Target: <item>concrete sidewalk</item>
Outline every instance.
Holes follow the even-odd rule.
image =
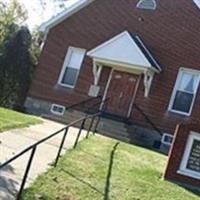
[[[43,120],[44,122],[38,125],[27,127],[29,128],[18,129],[0,133],[0,163],[2,163],[22,150],[27,147],[45,137],[59,130],[64,127],[64,125],[51,121],[47,120]],[[24,155],[2,170],[0,170],[0,200],[12,200],[16,194],[19,189],[21,181],[22,180],[24,171],[30,155],[29,152]],[[30,184],[38,175],[46,171],[51,163],[55,160],[62,137],[64,132],[42,144],[37,148],[36,152],[26,186]],[[72,147],[75,141],[79,129],[71,127],[68,132],[68,133],[62,154],[67,149]],[[81,138],[85,137],[87,131],[83,131]]]

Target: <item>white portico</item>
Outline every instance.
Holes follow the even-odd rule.
[[[102,70],[104,66],[108,66],[112,68],[109,79],[108,79],[106,88],[104,94],[103,100],[107,98],[109,88],[112,87],[111,84],[114,75],[120,79],[114,72],[118,71],[123,72],[130,76],[124,75],[124,79],[123,84],[127,84],[130,82],[126,82],[126,78],[132,80],[134,75],[140,75],[144,74],[144,87],[145,89],[144,96],[148,97],[153,79],[155,73],[160,73],[161,69],[159,65],[155,60],[143,43],[139,36],[131,36],[128,31],[125,31],[114,37],[100,45],[88,52],[87,55],[93,59],[93,65],[94,85],[91,86],[89,94],[91,96],[97,96],[99,91],[98,85]],[[137,83],[133,81],[134,88],[137,89]],[[130,107],[132,99],[129,103],[128,101]],[[121,98],[122,94],[118,93]],[[123,93],[123,96],[128,96]],[[131,94],[135,92],[133,91]]]
[[[88,52],[87,55],[93,59],[94,85],[98,85],[99,80],[102,68],[105,65],[110,66],[114,69],[131,73],[140,74],[144,73],[145,77],[144,83],[146,91],[145,92],[145,96],[147,97],[149,92],[152,80],[155,73],[160,73],[161,69],[158,64],[151,55],[141,40],[138,36],[132,37],[126,30],[120,34],[100,45]]]

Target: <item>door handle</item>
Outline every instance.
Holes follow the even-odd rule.
[[[119,96],[120,100],[123,96],[123,92],[121,92]]]

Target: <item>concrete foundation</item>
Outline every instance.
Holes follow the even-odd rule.
[[[103,118],[102,117],[98,127],[98,131],[99,133],[116,139],[130,143],[136,144],[142,146],[153,149],[155,149],[160,152],[167,154],[169,150],[170,146],[169,145],[161,144],[160,146],[159,141],[161,141],[162,136],[155,131],[135,124],[128,125],[122,122],[119,122],[114,120]],[[75,110],[72,109],[66,110],[62,116],[51,113],[51,106],[53,103],[48,102],[30,97],[28,97],[25,104],[26,111],[33,114],[42,116],[43,117],[60,122],[67,124],[68,124],[81,118],[85,116],[85,113]],[[88,127],[91,121],[87,120],[85,126]],[[75,127],[79,127],[81,123],[77,123]]]

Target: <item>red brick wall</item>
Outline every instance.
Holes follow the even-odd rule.
[[[190,131],[194,131],[195,132],[200,133],[200,125],[198,124],[182,124],[178,126],[177,127],[175,133],[175,137],[170,151],[167,165],[166,170],[164,176],[165,179],[182,183],[189,184],[193,186],[200,186],[200,180],[199,180],[185,176],[178,174],[177,172],[179,169],[185,149]]]
[[[149,98],[144,98],[143,80],[141,81],[140,88],[136,98],[136,102],[154,122],[156,125],[165,131],[173,133],[177,123],[185,121],[200,121],[200,92],[197,96],[191,117],[184,117],[167,111],[168,106],[179,68],[183,67],[196,69],[200,69],[200,39],[199,35],[200,31],[200,11],[192,1],[184,0],[157,0],[158,6],[155,11],[149,11],[137,9],[136,6],[137,0],[96,0],[96,1],[50,30],[41,58],[40,63],[35,74],[31,89],[29,93],[30,96],[62,104],[67,106],[88,98],[87,94],[89,87],[93,80],[92,71],[92,61],[88,58],[85,59],[76,88],[74,90],[61,87],[57,84],[58,77],[68,48],[70,46],[82,48],[89,50],[104,42],[123,31],[127,30],[133,35],[139,35],[153,55],[160,64],[163,70],[161,74],[156,75],[153,82]],[[132,114],[133,119],[145,125],[146,125],[144,118],[134,111]],[[108,75],[108,70],[104,70],[101,80],[102,90],[104,89]]]

